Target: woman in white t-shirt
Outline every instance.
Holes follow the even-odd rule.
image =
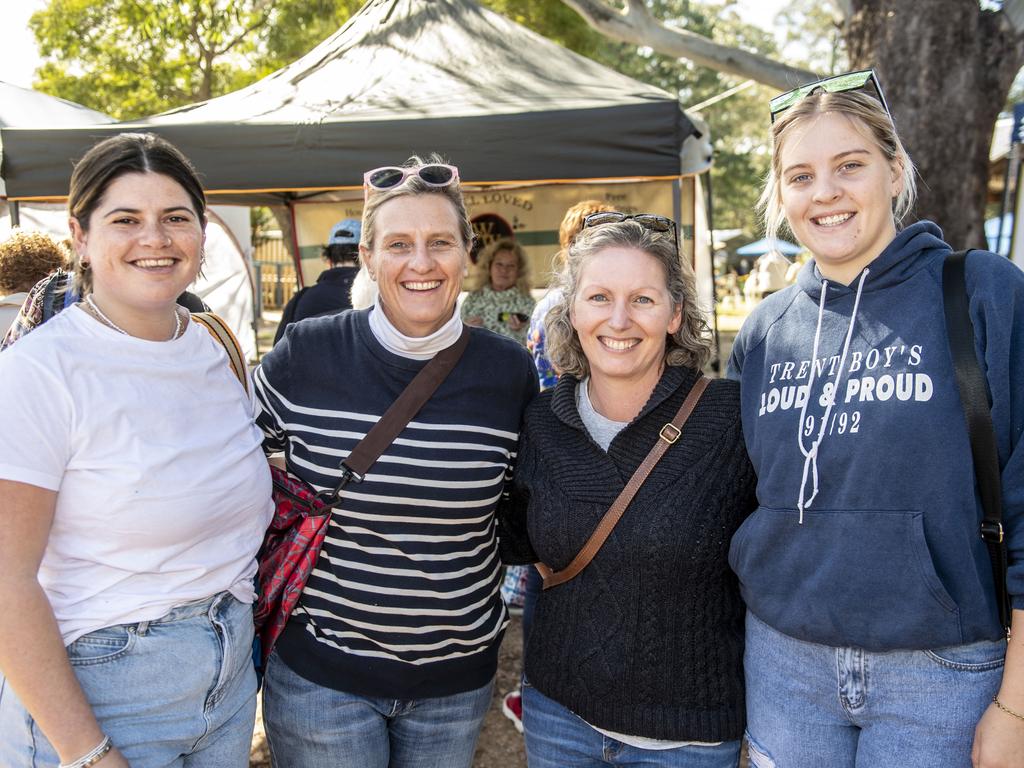
[[[203,191],[186,157],[154,135],[122,134],[94,146],[76,167],[71,180],[69,211],[82,301],[54,318],[0,356],[0,606],[0,765],[11,768],[73,766],[246,766],[254,719],[256,682],[251,662],[254,557],[272,513],[269,474],[244,388],[231,372],[222,346],[175,304],[176,297],[195,279],[201,263],[206,219]]]

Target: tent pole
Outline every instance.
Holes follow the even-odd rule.
[[[713,368],[720,376],[723,370],[721,356],[721,346],[718,322],[716,275],[715,271],[715,253],[712,186],[711,172],[709,170],[701,175],[707,182],[705,207],[707,221],[708,233],[711,243],[710,247],[712,314],[712,327],[714,343],[714,357]],[[699,184],[700,176],[694,181]]]
[[[20,205],[18,201],[9,201],[9,208],[12,228],[20,226]]]

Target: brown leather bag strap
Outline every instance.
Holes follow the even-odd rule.
[[[191,313],[191,318],[203,326],[218,343],[222,345],[227,355],[230,368],[236,377],[240,381],[247,396],[249,395],[249,387],[244,355],[237,339],[225,321],[217,315],[211,312]]]
[[[468,344],[470,331],[468,326],[464,326],[461,334],[455,343],[439,352],[421,369],[398,397],[341,464],[343,475],[335,489],[322,492],[317,496],[326,503],[332,505],[336,503],[345,485],[351,481],[360,482],[380,456],[393,442],[456,366]]]
[[[702,375],[695,383],[671,422],[663,426],[659,433],[659,439],[624,487],[581,550],[565,569],[556,572],[540,561],[535,564],[543,579],[543,590],[565,583],[579,574],[591,561],[605,542],[639,489],[668,448],[678,440],[683,427],[710,381],[708,377]]]

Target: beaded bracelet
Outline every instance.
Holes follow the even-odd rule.
[[[993,696],[992,701],[997,707],[997,708],[1010,715],[1020,720],[1024,721],[1024,714],[1019,713],[1009,708],[1004,705],[998,700],[997,696]]]
[[[94,748],[89,752],[81,757],[69,763],[61,763],[58,768],[88,768],[99,762],[112,749],[112,745],[110,737],[105,735],[102,741]]]

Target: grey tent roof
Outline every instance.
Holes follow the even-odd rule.
[[[74,125],[94,125],[114,122],[113,118],[78,104],[14,85],[0,80],[0,127],[51,127]]]
[[[402,162],[410,153],[440,151],[459,165],[463,178],[474,182],[665,176],[680,174],[680,148],[694,128],[671,94],[636,81],[571,52],[468,0],[370,0],[347,24],[301,59],[248,87],[222,97],[136,122],[107,127],[54,130],[1,130],[5,153],[2,170],[11,197],[57,196],[66,192],[70,163],[98,138],[125,130],[154,130],[178,145],[202,171],[208,190],[245,193],[359,186],[364,169]]]

